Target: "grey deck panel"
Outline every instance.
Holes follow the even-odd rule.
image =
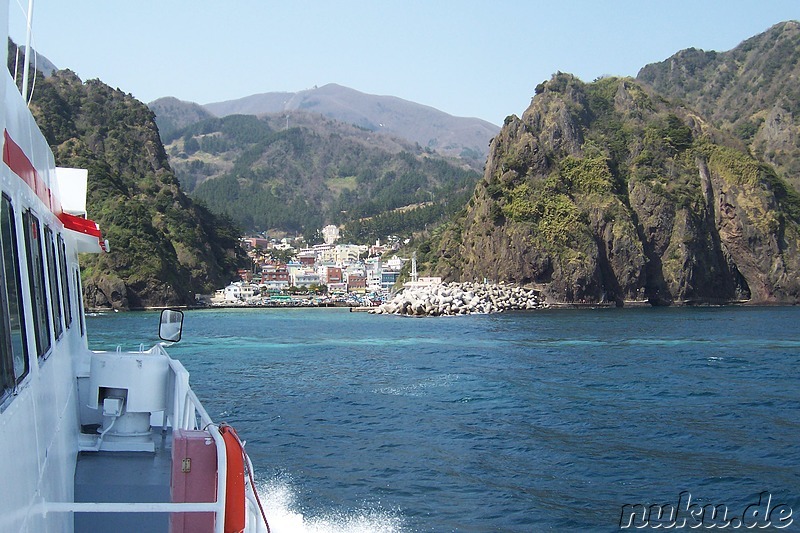
[[[170,502],[171,451],[172,443],[171,432],[162,437],[159,427],[153,433],[156,453],[138,452],[81,452],[78,457],[75,479],[75,502]],[[169,533],[169,513],[74,513],[74,533]]]

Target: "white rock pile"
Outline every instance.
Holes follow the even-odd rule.
[[[546,308],[547,304],[540,299],[537,291],[515,286],[506,285],[471,283],[444,283],[420,288],[407,288],[398,293],[390,300],[370,311],[375,314],[390,314],[416,316],[442,316],[463,315],[477,313],[485,314],[513,310],[524,310]]]

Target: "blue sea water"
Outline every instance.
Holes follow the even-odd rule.
[[[193,387],[213,419],[230,422],[246,441],[274,531],[427,531],[446,532],[617,531],[623,504],[676,504],[683,490],[703,504],[725,504],[734,515],[768,490],[774,502],[788,505],[796,513],[790,531],[800,523],[800,307],[742,308],[581,309],[418,319],[351,313],[344,309],[263,309],[187,311],[182,341],[168,350],[190,371]],[[115,313],[88,318],[92,349],[130,349],[156,341],[157,313]]]

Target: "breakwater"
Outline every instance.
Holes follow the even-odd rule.
[[[390,300],[370,311],[374,314],[391,314],[415,316],[448,316],[478,313],[483,314],[494,313],[510,310],[528,310],[548,307],[547,303],[542,300],[538,291],[521,287],[501,284],[468,283],[445,283],[423,287],[405,288]]]

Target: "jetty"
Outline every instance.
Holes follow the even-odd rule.
[[[503,284],[477,283],[458,283],[452,282],[421,287],[405,288],[388,301],[368,311],[371,313],[413,316],[445,316],[496,313],[511,310],[527,310],[547,308],[548,304],[542,299],[538,290]]]

